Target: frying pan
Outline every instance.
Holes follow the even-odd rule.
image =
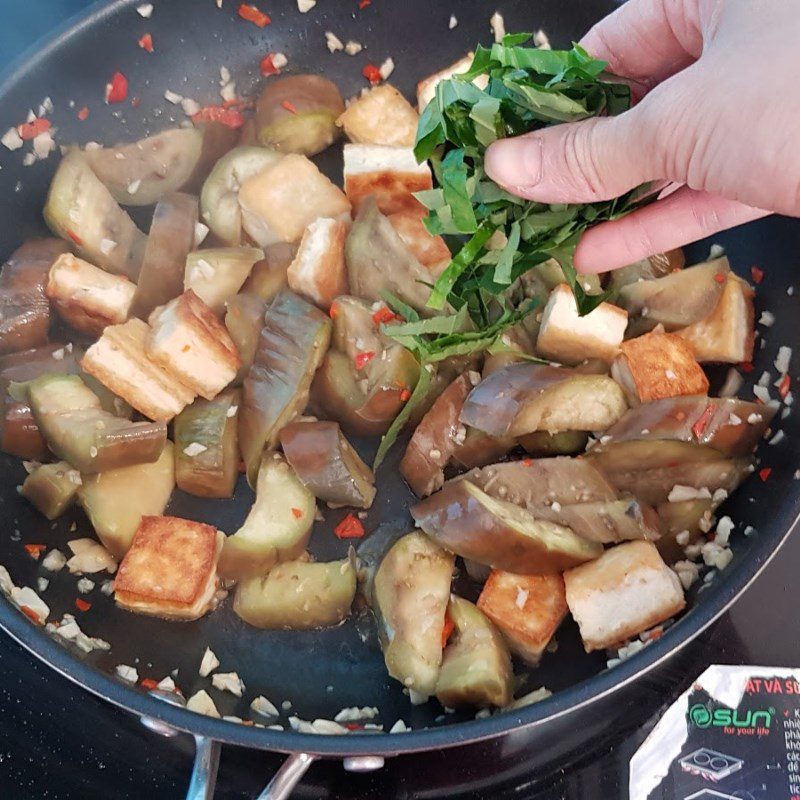
[[[794,479],[800,430],[794,413],[781,423],[787,436],[779,446],[761,446],[762,465],[773,469],[768,482],[752,477],[721,509],[739,523],[733,538],[734,560],[724,572],[691,592],[689,609],[663,637],[610,671],[602,654],[584,655],[576,627],[568,622],[559,633],[559,651],[546,657],[541,667],[524,675],[520,692],[546,685],[554,696],[533,706],[476,720],[471,713],[443,714],[438,704],[411,707],[399,684],[387,676],[372,623],[365,613],[336,629],[307,632],[267,632],[248,627],[231,612],[229,600],[218,611],[195,623],[169,623],[123,612],[96,589],[89,597],[92,608],[78,617],[83,631],[111,642],[111,651],[84,655],[33,625],[5,600],[0,601],[0,627],[62,675],[146,720],[156,731],[187,731],[198,739],[198,767],[190,796],[205,797],[211,792],[219,742],[283,752],[291,756],[266,796],[283,798],[314,757],[347,758],[350,769],[369,769],[391,755],[451,747],[503,736],[508,741],[547,745],[560,735],[576,740],[619,718],[618,690],[642,677],[704,631],[745,590],[799,522],[800,482]],[[354,0],[322,2],[308,14],[299,14],[294,0],[275,0],[261,6],[273,19],[263,31],[237,17],[237,3],[226,0],[221,10],[211,0],[157,0],[152,18],[143,20],[130,0],[97,4],[25,55],[0,77],[0,131],[17,124],[47,96],[52,97],[59,144],[133,140],[184,121],[179,108],[164,101],[165,89],[205,102],[218,102],[219,66],[227,66],[244,96],[259,85],[258,60],[271,50],[287,54],[290,70],[325,73],[349,96],[363,88],[362,66],[391,56],[397,65],[391,81],[410,97],[417,80],[452,62],[478,41],[490,40],[488,19],[496,7],[479,2],[437,3],[421,0],[376,0],[362,10]],[[196,715],[114,677],[116,664],[136,665],[140,676],[158,680],[177,669],[176,681],[187,696],[209,685],[196,670],[207,645],[217,654],[223,671],[237,670],[247,688],[242,700],[210,689],[221,713],[249,718],[249,700],[261,693],[303,719],[332,718],[343,706],[377,706],[386,729],[401,718],[414,730],[397,736],[356,731],[348,736],[319,736],[247,726]],[[777,316],[773,328],[761,328],[754,376],[771,367],[780,344],[796,344],[800,292],[787,294],[800,246],[800,222],[774,217],[716,237],[744,277],[755,263],[766,272],[756,303]],[[35,586],[41,568],[26,553],[21,543],[43,543],[65,550],[67,540],[90,534],[88,522],[77,510],[51,525],[30,508],[15,490],[25,476],[20,461],[0,456],[0,559],[18,586]],[[0,255],[6,256],[27,237],[45,233],[40,211],[58,156],[25,168],[19,153],[2,152],[0,158]],[[510,31],[545,28],[555,46],[566,46],[615,5],[607,0],[585,0],[567,5],[557,0],[504,0],[498,4]],[[380,494],[364,526],[376,535],[409,530],[408,491],[397,474],[397,452],[379,473]],[[230,533],[238,527],[254,495],[242,481],[232,502],[205,501],[176,492],[168,513],[209,522]],[[75,578],[64,571],[53,576],[45,595],[53,620],[75,610]],[[342,557],[346,548],[330,532],[344,512],[329,512],[314,534],[311,550],[321,559]],[[105,84],[116,69],[126,73],[136,105],[105,106],[102,101]],[[366,45],[359,57],[328,53],[323,36],[327,30]],[[340,155],[332,151],[319,160],[330,176],[340,175]],[[147,55],[135,42],[146,31],[152,34],[156,52]],[[709,250],[707,241],[690,249],[689,257],[699,261]],[[79,122],[75,111],[87,104],[90,118]],[[359,442],[363,455],[370,455],[375,443]],[[459,26],[447,30],[453,10]],[[741,532],[748,524],[756,531],[747,537]]]

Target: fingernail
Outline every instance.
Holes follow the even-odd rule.
[[[485,167],[488,175],[496,182],[508,188],[520,191],[530,189],[542,181],[543,145],[541,138],[537,136],[524,136],[519,138],[498,141],[492,144],[486,152]]]

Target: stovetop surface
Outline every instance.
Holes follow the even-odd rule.
[[[525,753],[496,744],[396,758],[378,772],[365,775],[345,774],[340,762],[316,763],[296,792],[296,798],[372,799],[419,798],[518,798],[522,800],[613,800],[626,798],[629,759],[670,702],[711,663],[755,664],[777,666],[800,666],[800,643],[794,591],[796,567],[800,562],[800,539],[790,540],[754,585],[720,621],[667,665],[643,679],[645,703],[640,690],[624,728],[617,727],[593,738],[582,750],[545,769],[540,768],[495,786],[487,777],[503,759],[525,760]],[[195,745],[188,735],[164,740],[143,727],[138,720],[64,680],[5,636],[0,639],[0,798],[91,800],[108,797],[117,800],[177,800],[185,795]],[[0,25],[0,67],[66,17],[90,4],[85,0],[25,0],[25,11],[13,25]],[[282,756],[225,747],[215,796],[220,800],[254,798],[283,761]]]

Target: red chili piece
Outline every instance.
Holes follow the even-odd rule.
[[[125,75],[120,72],[115,72],[112,77],[111,82],[106,85],[106,93],[105,97],[106,103],[111,104],[120,103],[126,100],[128,93],[128,81]]]
[[[364,536],[365,532],[363,525],[357,517],[350,513],[334,528],[334,534],[340,539],[360,538]]]
[[[259,28],[263,28],[271,22],[270,17],[266,14],[259,10],[256,6],[243,3],[238,7],[238,13],[240,17],[254,24]]]

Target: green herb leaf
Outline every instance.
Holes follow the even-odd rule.
[[[427,304],[430,309],[441,310],[447,301],[450,292],[458,278],[478,257],[484,246],[494,232],[495,228],[487,223],[484,223],[461,249],[437,280]]]

